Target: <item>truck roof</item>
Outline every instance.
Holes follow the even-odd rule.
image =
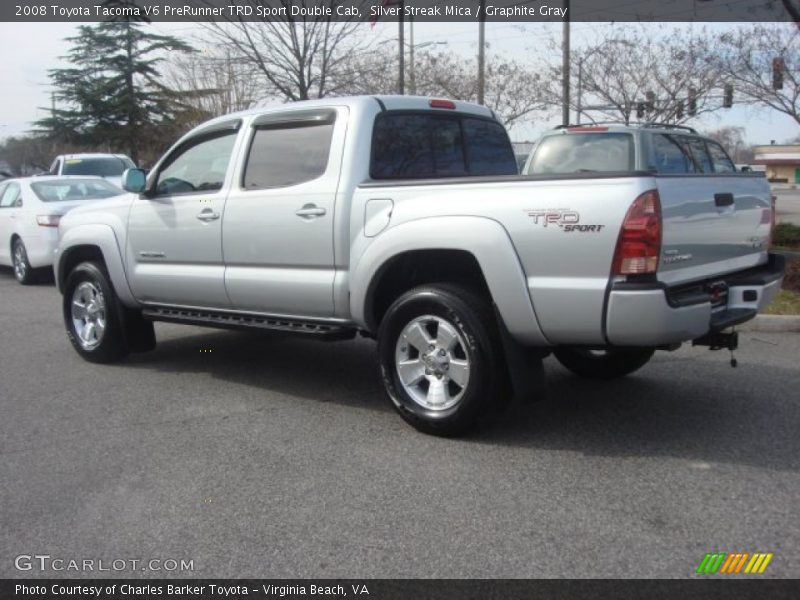
[[[288,110],[300,110],[317,107],[344,106],[356,109],[362,109],[370,105],[388,110],[438,110],[431,108],[430,102],[440,98],[422,96],[378,95],[360,96],[330,97],[257,107],[224,115],[205,122],[194,129],[201,129],[238,117],[267,114],[273,112],[282,112]],[[455,105],[455,110],[464,113],[469,113],[485,117],[495,118],[493,111],[484,106],[473,103],[446,99]]]

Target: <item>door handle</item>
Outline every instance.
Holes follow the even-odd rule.
[[[716,193],[714,195],[715,205],[718,207],[726,207],[734,205],[734,197],[732,193]]]
[[[209,222],[220,218],[220,214],[214,211],[210,208],[206,208],[195,217],[200,220],[205,222]]]
[[[313,204],[305,204],[301,209],[297,210],[295,214],[305,219],[310,219],[321,216],[325,215],[327,211],[325,208],[319,207]]]

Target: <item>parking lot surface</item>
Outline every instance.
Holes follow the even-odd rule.
[[[51,283],[22,288],[7,269],[0,271],[0,370],[0,577],[91,576],[103,573],[17,571],[13,558],[23,554],[43,554],[65,559],[192,559],[194,571],[111,573],[118,576],[279,577],[691,577],[706,552],[774,552],[765,576],[797,577],[800,568],[800,334],[742,333],[738,369],[730,368],[727,353],[687,347],[673,353],[661,353],[639,373],[618,382],[591,382],[570,375],[552,359],[545,360],[546,383],[539,402],[517,402],[492,429],[459,440],[438,439],[417,433],[396,416],[383,397],[376,371],[374,342],[362,339],[332,344],[303,340],[157,324],[158,349],[110,367],[85,363],[69,346],[60,318],[60,297]]]

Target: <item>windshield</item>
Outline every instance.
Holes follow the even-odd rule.
[[[131,160],[124,157],[100,157],[96,158],[74,158],[65,160],[62,175],[89,175],[110,177],[116,177],[121,176],[125,169],[136,167]]]
[[[83,200],[99,200],[122,194],[122,190],[108,182],[100,179],[73,179],[69,180],[54,180],[31,183],[31,187],[42,202],[53,202]]]
[[[546,137],[540,143],[525,174],[567,173],[596,171],[601,172],[634,170],[634,147],[632,135],[625,133],[565,133]]]

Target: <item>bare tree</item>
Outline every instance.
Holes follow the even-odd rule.
[[[176,55],[171,58],[168,71],[168,77],[171,81],[170,85],[177,93],[182,105],[181,118],[186,125],[198,124],[210,118],[250,108],[259,100],[262,86],[259,81],[259,73],[253,65],[233,58],[229,49],[216,46],[211,46],[198,53],[186,55]]]
[[[752,162],[754,155],[751,148],[747,143],[745,137],[745,128],[738,126],[724,126],[712,131],[705,133],[708,137],[720,143],[730,156],[736,163],[748,163]]]
[[[595,41],[581,49],[574,51],[571,58],[572,86],[575,91],[571,99],[571,109],[579,109],[591,119],[621,120],[627,123],[633,120],[678,124],[682,123],[697,115],[721,109],[724,80],[709,57],[710,46],[706,32],[677,31],[665,36],[655,36],[643,29],[630,27],[625,29],[614,28],[608,30]],[[552,64],[546,79],[550,103],[561,103],[560,88],[561,66]],[[551,40],[550,44],[555,46],[558,40]]]
[[[533,112],[550,108],[541,95],[540,76],[519,63],[500,56],[495,56],[486,63],[485,105],[494,110],[500,120],[506,125],[530,119]],[[475,60],[467,59],[451,52],[418,50],[413,67],[415,93],[424,96],[435,96],[473,102],[477,102],[478,96],[477,64]],[[378,51],[360,56],[351,63],[352,72],[360,74],[344,91],[353,94],[389,94],[396,93],[397,56],[393,51],[378,49]]]
[[[335,21],[312,16],[302,17],[291,17],[291,6],[307,8],[321,4],[316,2],[282,0],[279,4],[287,9],[287,16],[279,20],[243,21],[230,16],[224,21],[204,22],[203,26],[220,43],[231,49],[233,59],[253,66],[261,76],[265,96],[292,101],[336,95],[351,85],[356,75],[350,67],[353,56],[365,52],[371,38],[356,35],[359,30],[368,27],[366,23],[355,21]],[[329,0],[322,3],[336,15],[336,8],[344,3],[340,0]],[[266,5],[258,0],[246,0],[238,4],[255,7]]]
[[[790,116],[800,123],[800,32],[794,24],[755,24],[755,25],[719,35],[711,55],[713,65],[734,85],[737,100],[758,106],[767,107]],[[778,69],[780,82],[774,81],[774,69]]]

